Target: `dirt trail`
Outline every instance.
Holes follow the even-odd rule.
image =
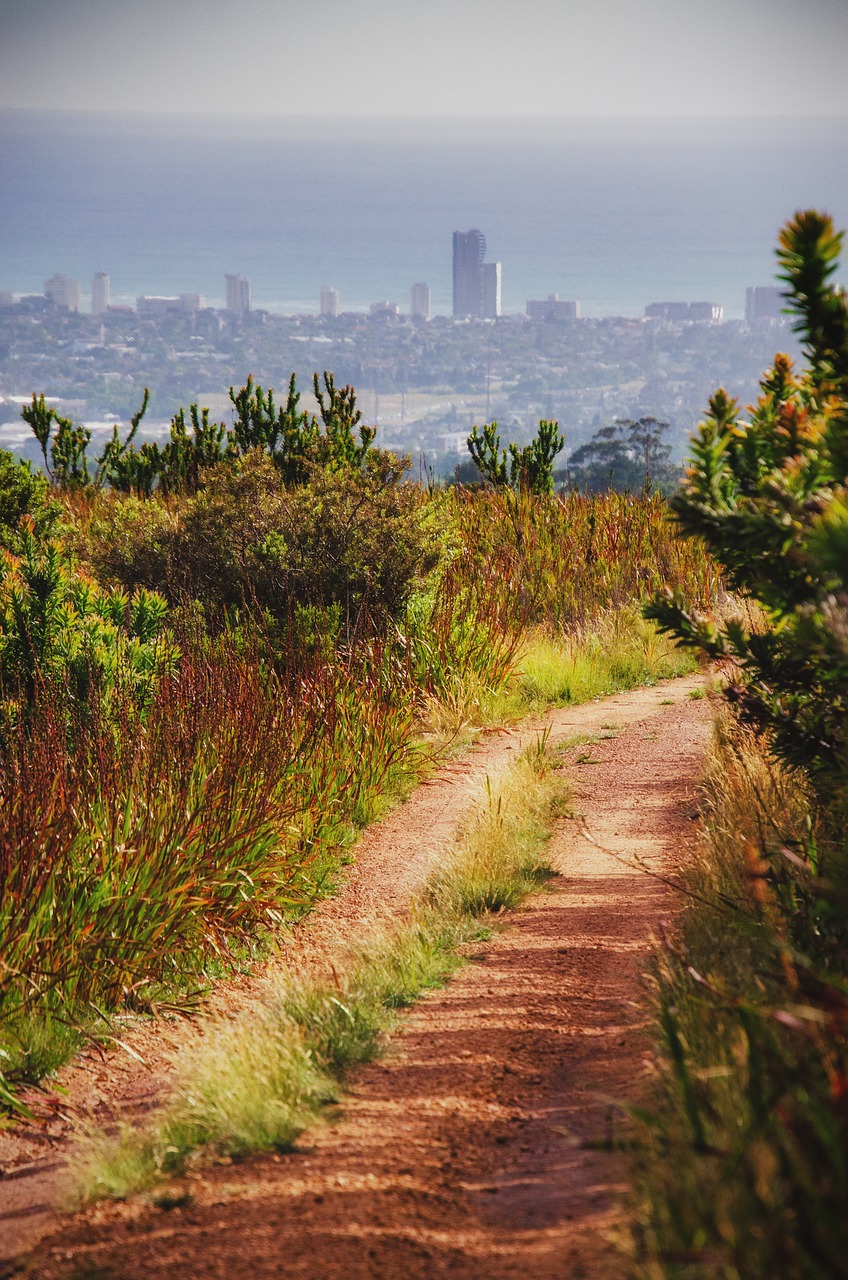
[[[394,1277],[615,1276],[624,1272],[606,1236],[615,1221],[615,1194],[625,1177],[618,1158],[585,1148],[585,1142],[609,1137],[613,1098],[634,1097],[648,1056],[640,976],[650,933],[675,904],[662,884],[632,865],[634,854],[654,870],[672,868],[692,834],[690,815],[709,719],[704,702],[687,698],[700,681],[691,678],[552,713],[547,719],[553,741],[619,729],[617,736],[571,751],[578,817],[563,824],[551,851],[560,874],[549,892],[535,896],[447,987],[418,1004],[386,1058],[357,1072],[339,1121],[304,1137],[296,1153],[207,1169],[186,1181],[187,1203],[166,1212],[143,1202],[100,1206],[67,1224],[36,1251],[27,1273],[36,1276],[169,1277],[180,1267],[190,1276]],[[323,904],[290,944],[291,960],[322,949],[370,918],[400,909],[451,838],[469,802],[469,783],[503,764],[539,731],[538,725],[491,739],[443,772],[365,836],[340,896]],[[71,1090],[68,1124],[87,1108],[99,1115],[143,1109],[162,1087],[164,1069],[154,1028],[129,1041],[137,1049],[146,1035],[146,1069],[131,1059],[80,1063],[65,1079]],[[0,1260],[19,1252],[57,1223],[50,1209],[62,1182],[61,1159],[40,1157],[29,1172],[0,1184]],[[229,991],[234,1003],[250,995],[249,981]]]

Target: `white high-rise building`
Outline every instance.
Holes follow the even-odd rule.
[[[110,299],[110,277],[104,272],[98,272],[93,276],[91,290],[91,312],[95,315],[101,315],[108,311]]]
[[[251,280],[240,274],[226,274],[226,309],[241,315],[250,311],[252,298]]]
[[[501,282],[502,268],[500,262],[482,263],[483,309],[482,307],[482,317],[488,319],[493,319],[501,316]]]
[[[79,311],[81,303],[81,289],[79,280],[69,278],[61,273],[57,273],[44,283],[44,294],[54,302],[56,306],[66,308],[70,311]]]
[[[320,314],[324,317],[337,317],[339,314],[340,299],[338,290],[328,285],[324,285],[321,289],[320,294]]]
[[[411,290],[411,316],[415,319],[429,321],[431,313],[431,299],[429,285],[424,282],[413,283]]]

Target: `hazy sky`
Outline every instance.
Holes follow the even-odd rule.
[[[848,0],[0,0],[0,107],[294,114],[422,115],[779,114],[848,113]]]

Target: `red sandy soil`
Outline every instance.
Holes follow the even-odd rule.
[[[620,1130],[618,1100],[639,1100],[652,1061],[642,974],[653,934],[676,910],[677,898],[653,872],[672,876],[694,835],[691,815],[710,721],[706,702],[687,697],[701,682],[693,677],[550,713],[551,743],[581,735],[614,734],[592,745],[570,748],[575,817],[560,824],[550,851],[559,874],[547,891],[533,896],[445,987],[417,1004],[383,1058],[353,1073],[342,1109],[333,1122],[302,1136],[295,1153],[205,1167],[179,1184],[185,1202],[166,1211],[146,1199],[97,1206],[70,1220],[57,1219],[67,1133],[89,1112],[101,1121],[144,1111],[160,1096],[167,1079],[166,1047],[198,1029],[151,1024],[125,1037],[147,1066],[124,1053],[82,1058],[62,1080],[69,1091],[50,1133],[6,1136],[0,1154],[8,1174],[0,1184],[0,1260],[20,1254],[48,1232],[22,1273],[39,1277],[232,1277],[389,1278],[610,1277],[627,1275],[626,1262],[610,1240],[623,1222],[619,1193],[626,1190],[626,1165],[620,1155],[596,1148]],[[339,895],[321,905],[287,945],[283,959],[298,964],[377,917],[399,911],[452,838],[470,800],[470,784],[502,765],[538,732],[539,725],[491,739],[451,766],[366,834]],[[236,1005],[256,988],[246,979],[218,998]]]

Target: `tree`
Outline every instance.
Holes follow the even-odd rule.
[[[682,533],[702,537],[725,570],[730,588],[756,601],[762,607],[765,623],[757,627],[738,618],[717,622],[688,607],[683,598],[668,591],[654,599],[646,611],[666,631],[728,665],[732,673],[728,693],[746,719],[767,734],[777,756],[792,766],[803,766],[827,804],[848,807],[848,395],[848,309],[844,292],[831,285],[842,241],[828,216],[811,210],[797,214],[780,233],[778,256],[796,329],[803,337],[808,369],[797,377],[788,356],[779,354],[761,382],[761,393],[748,421],[742,418],[736,402],[719,389],[694,440],[686,481],[671,503]]]
[[[569,473],[575,485],[588,492],[602,492],[608,489],[636,492],[657,489],[665,493],[670,493],[679,479],[679,470],[671,462],[671,448],[664,439],[670,424],[652,417],[643,417],[638,420],[618,419],[611,425],[599,429],[588,443],[577,448],[569,459]]]

